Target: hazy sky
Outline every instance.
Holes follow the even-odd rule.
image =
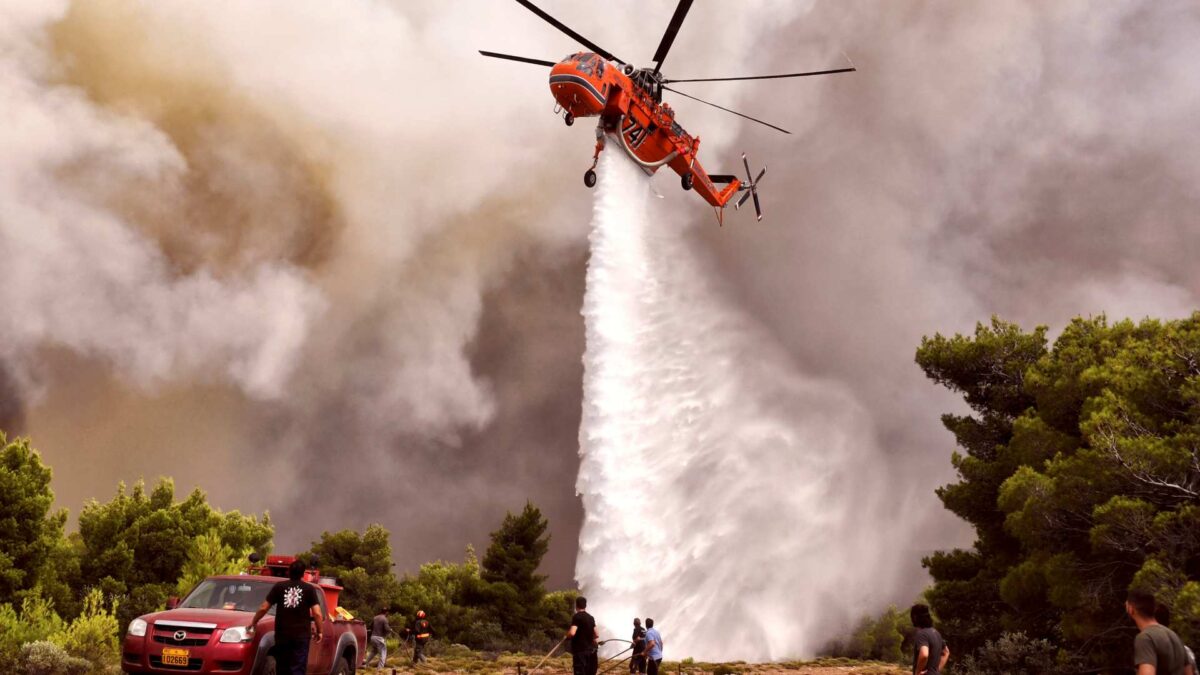
[[[505,511],[533,499],[550,517],[554,539],[546,568],[556,586],[570,582],[582,509],[575,493],[584,331],[580,312],[591,196],[581,183],[593,142],[591,125],[562,126],[539,67],[482,59],[478,48],[556,59],[578,48],[518,5],[504,0],[457,2],[249,2],[0,0],[0,426],[30,436],[54,468],[58,502],[76,512],[84,499],[110,497],[118,481],[172,475],[183,490],[199,485],[222,508],[272,512],[282,550],[304,547],[324,529],[386,525],[401,568],[482,545]],[[926,382],[911,360],[922,335],[967,330],[992,315],[1057,328],[1075,314],[1178,317],[1196,308],[1200,153],[1192,135],[1200,112],[1200,7],[1191,2],[1004,2],[839,0],[749,3],[734,13],[716,3],[696,3],[665,66],[669,77],[727,76],[837,67],[848,54],[860,71],[821,79],[688,86],[687,91],[791,129],[788,137],[682,98],[671,100],[684,126],[703,138],[702,160],[711,171],[734,171],[742,150],[770,170],[762,186],[766,221],[730,213],[724,227],[669,174],[654,182],[664,201],[696,221],[688,244],[726,290],[806,374],[838,382],[871,417],[870,436],[895,461],[874,470],[892,471],[898,508],[910,515],[912,552],[971,540],[968,531],[943,513],[932,490],[950,478],[951,439],[937,421],[956,401]],[[605,5],[544,0],[544,8],[623,58],[646,62],[674,8],[671,2]]]

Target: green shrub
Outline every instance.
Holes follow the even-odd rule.
[[[723,664],[717,666],[713,671],[713,675],[736,675],[741,672],[728,665]]]
[[[91,663],[95,670],[101,670],[108,663],[116,661],[119,657],[118,626],[115,603],[111,606],[106,606],[101,591],[93,588],[84,598],[82,614],[74,620],[58,635],[51,640],[58,643],[71,655],[84,659]]]
[[[23,675],[83,675],[92,669],[92,664],[87,660],[70,655],[62,647],[51,642],[42,640],[28,643],[22,646],[20,650],[20,659],[21,667],[17,672]]]
[[[864,616],[850,637],[843,640],[836,640],[825,646],[820,652],[820,656],[845,657],[852,659],[882,661],[892,663],[902,663],[905,657],[901,648],[907,632],[911,630],[908,618],[893,605],[875,618]]]
[[[1023,632],[1004,633],[995,640],[989,641],[973,654],[967,656],[955,670],[962,675],[1044,675],[1056,671],[1056,649],[1048,640],[1028,638]]]
[[[0,672],[14,672],[21,662],[20,652],[24,644],[48,639],[65,629],[65,624],[55,612],[51,602],[36,595],[29,595],[23,601],[19,613],[9,604],[0,605]]]

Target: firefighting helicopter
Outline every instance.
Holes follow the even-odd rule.
[[[683,190],[694,190],[714,208],[719,223],[723,223],[724,206],[738,193],[744,193],[735,204],[736,210],[752,197],[758,221],[763,217],[757,189],[767,169],[753,176],[744,152],[742,158],[746,173],[746,182],[731,174],[708,174],[697,160],[700,138],[685,131],[676,120],[674,111],[662,98],[664,90],[704,103],[784,133],[791,133],[780,127],[695,97],[667,86],[676,83],[774,79],[852,72],[853,66],[819,71],[739,77],[668,79],[659,71],[694,0],[680,0],[652,59],[654,68],[641,68],[614,55],[573,30],[527,0],[515,0],[539,17],[591,51],[572,54],[558,62],[480,50],[484,56],[550,67],[549,85],[556,102],[555,113],[561,113],[566,125],[571,126],[577,118],[599,116],[593,165],[584,173],[584,183],[589,189],[597,183],[596,166],[607,136],[614,138],[631,160],[649,175],[666,165],[681,176]]]

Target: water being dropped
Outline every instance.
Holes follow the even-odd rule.
[[[885,558],[895,530],[884,510],[885,471],[866,416],[848,392],[837,383],[804,376],[772,340],[721,292],[718,279],[688,244],[683,227],[669,218],[668,209],[695,206],[691,200],[653,200],[648,178],[624,158],[609,152],[602,160],[590,236],[591,251],[583,312],[586,324],[584,403],[580,434],[581,467],[577,485],[585,510],[576,575],[605,636],[628,637],[633,617],[653,617],[663,634],[667,658],[767,660],[809,655],[891,592]],[[729,231],[728,236],[770,236],[758,227]]]

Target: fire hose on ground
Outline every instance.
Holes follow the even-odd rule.
[[[611,639],[601,641],[597,644],[602,645],[611,642],[628,642],[630,646],[611,656],[598,663],[598,667],[608,663],[625,653],[633,649],[633,644],[631,641],[617,638],[609,638]],[[532,668],[527,672],[531,674],[538,669],[566,642],[567,638],[564,637]],[[599,673],[606,673],[619,665],[628,661],[633,656],[632,654],[622,659]]]

